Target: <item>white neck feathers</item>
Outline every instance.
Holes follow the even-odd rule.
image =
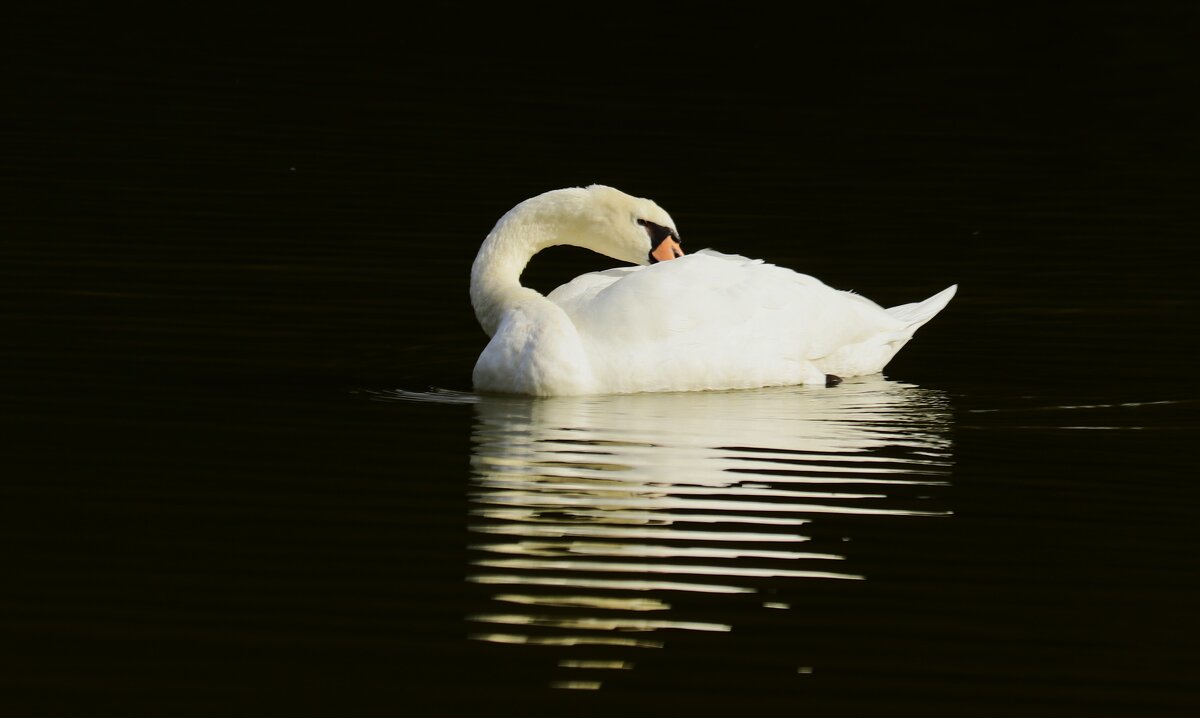
[[[520,276],[533,255],[547,247],[563,244],[572,244],[570,228],[564,224],[561,201],[558,196],[552,198],[542,195],[519,204],[503,216],[486,238],[477,254],[472,269],[470,294],[477,318],[485,332],[490,336],[494,335],[506,310],[522,302],[542,298],[542,294],[520,285]]]

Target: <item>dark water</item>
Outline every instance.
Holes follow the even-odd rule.
[[[451,17],[116,17],[95,10],[51,11],[8,32],[1,281],[4,373],[0,704],[8,715],[621,713],[781,711],[812,715],[1195,715],[1200,709],[1197,548],[1195,319],[1200,303],[1188,250],[1198,233],[1194,10],[1183,4],[1144,11],[1109,5],[1081,14],[817,14],[788,29],[709,18],[692,31],[596,19],[585,33],[510,35],[497,23],[465,30]],[[878,376],[817,388],[533,401],[471,394],[470,369],[484,342],[467,302],[467,273],[476,247],[498,216],[521,199],[551,188],[601,181],[657,200],[673,214],[688,245],[765,257],[890,305],[916,300],[957,282],[960,295]],[[608,261],[566,248],[539,255],[525,279],[543,290]]]

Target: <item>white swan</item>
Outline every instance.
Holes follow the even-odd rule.
[[[500,219],[481,246],[472,268],[470,295],[478,320],[491,339],[476,363],[472,377],[477,391],[545,396],[732,389],[801,384],[833,385],[843,377],[878,373],[914,333],[946,305],[957,289],[954,285],[922,302],[885,309],[859,295],[830,288],[818,279],[760,261],[708,250],[684,256],[672,218],[655,203],[600,185],[549,191],[518,204]],[[545,296],[520,284],[520,275],[532,256],[548,246],[571,244],[637,265],[582,275]]]

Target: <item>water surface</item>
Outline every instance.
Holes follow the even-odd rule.
[[[467,621],[480,624],[468,638],[502,644],[555,647],[556,670],[549,680],[554,687],[597,689],[635,668],[644,649],[662,649],[682,632],[723,634],[771,622],[770,612],[791,609],[792,593],[803,593],[805,582],[865,580],[846,559],[853,536],[823,532],[821,517],[933,517],[950,515],[930,494],[945,486],[952,460],[945,397],[913,387],[877,380],[850,383],[838,394],[793,388],[751,391],[528,400],[488,397],[476,403],[471,500],[472,557],[466,580],[497,590]],[[721,637],[682,639],[692,650],[719,651]],[[773,659],[786,663],[789,649],[798,660],[806,647],[783,642]],[[797,674],[811,674],[812,666],[797,666]]]

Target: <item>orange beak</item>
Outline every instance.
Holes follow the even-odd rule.
[[[671,236],[667,236],[649,253],[653,263],[667,261],[675,258],[684,256],[684,252],[679,244]]]

